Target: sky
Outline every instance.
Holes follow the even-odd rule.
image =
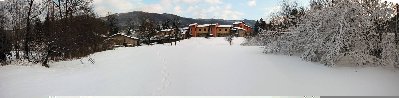
[[[271,13],[278,11],[281,0],[94,0],[95,10],[100,16],[105,16],[108,12],[117,13],[122,13],[134,11],[142,11],[154,13],[168,13],[190,18],[199,18],[208,19],[212,18],[217,19],[239,19],[237,20],[246,19],[257,19],[264,18],[268,17]],[[308,5],[308,0],[295,0],[301,5]]]
[[[211,19],[211,18],[218,19],[238,20],[247,19],[254,20],[262,18],[268,18],[272,13],[276,12],[280,9],[280,5],[282,0],[94,0],[95,12],[101,16],[105,16],[108,12],[115,13],[123,13],[135,11],[142,11],[154,13],[168,13],[190,18],[194,18]],[[300,6],[309,6],[309,0],[290,0],[293,1],[297,1]],[[399,2],[399,0],[388,0],[386,1]]]

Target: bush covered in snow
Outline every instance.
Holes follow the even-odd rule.
[[[395,11],[393,3],[382,2],[379,0],[319,0],[311,2],[311,6],[300,19],[299,24],[291,27],[295,28],[287,32],[274,32],[266,31],[262,32],[257,36],[256,41],[249,41],[249,43],[256,43],[260,41],[265,46],[265,53],[276,53],[290,55],[300,55],[304,60],[322,63],[329,66],[333,66],[340,63],[343,59],[348,59],[352,60],[352,63],[359,66],[368,65],[377,66],[381,65],[388,66],[394,66],[398,67],[398,48],[395,42],[396,34],[387,32],[388,26],[386,22],[392,18]]]

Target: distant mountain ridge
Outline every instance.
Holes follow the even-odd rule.
[[[164,14],[152,13],[145,12],[139,11],[133,11],[135,12],[122,13],[118,13],[116,18],[118,19],[119,26],[123,28],[127,26],[128,22],[132,20],[135,21],[139,21],[139,17],[147,17],[152,18],[155,22],[159,23],[167,21],[169,19],[171,20],[177,17],[180,19],[181,23],[180,27],[185,27],[193,23],[204,24],[217,23],[225,25],[232,25],[234,22],[239,21],[244,21],[247,25],[252,26],[254,25],[256,21],[254,20],[245,20],[247,19],[241,20],[232,20],[214,19],[197,19],[182,17],[177,15],[165,13]],[[100,17],[105,20],[107,18],[105,17]]]

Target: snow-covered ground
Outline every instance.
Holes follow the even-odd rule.
[[[199,38],[193,38],[191,39],[182,41],[175,46],[170,46],[170,44],[124,48],[120,48],[91,55],[90,57],[95,59],[95,64],[91,64],[87,58],[80,60],[68,61],[52,63],[50,69],[44,68],[39,65],[33,66],[12,66],[12,65],[0,67],[0,98],[30,98],[44,96],[62,96],[93,95],[101,96],[104,95],[112,96],[145,95],[267,95],[271,96],[276,95],[295,95],[299,96],[310,95],[399,95],[399,72],[391,69],[377,67],[357,68],[340,67],[336,68],[326,67],[320,64],[303,61],[297,57],[267,54],[262,53],[263,48],[254,46],[242,46],[238,45],[245,39],[241,38],[233,39],[233,46],[229,46],[227,41],[222,38],[213,38],[209,39]]]

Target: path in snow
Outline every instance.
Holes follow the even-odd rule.
[[[392,70],[381,68],[334,68],[326,67],[320,64],[302,61],[299,57],[282,56],[280,55],[262,54],[262,47],[239,46],[244,38],[234,39],[234,46],[229,46],[227,42],[222,38],[214,38],[210,39],[198,38],[181,41],[177,46],[170,46],[170,44],[124,48],[120,48],[90,55],[97,63],[91,64],[84,57],[85,64],[81,64],[80,60],[68,61],[53,63],[50,69],[44,68],[40,66],[8,66],[0,67],[0,98],[24,97],[58,95],[104,95],[113,96],[136,95],[270,95],[295,95],[299,96],[308,95],[392,95],[399,96],[399,73]]]

